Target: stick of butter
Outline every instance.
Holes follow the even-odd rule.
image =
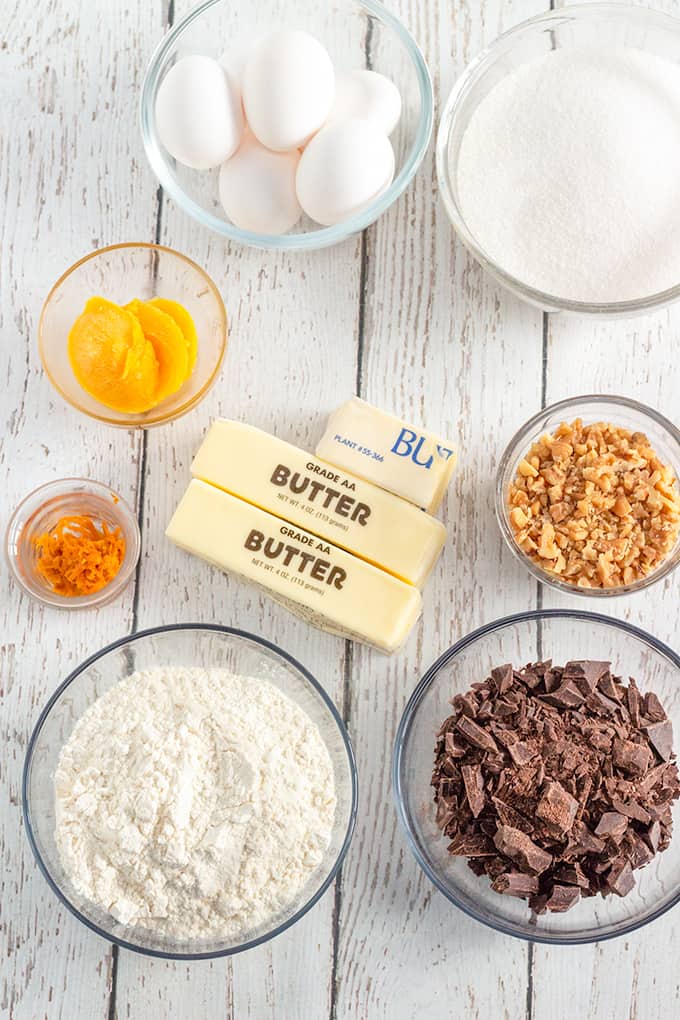
[[[316,449],[319,458],[377,485],[432,513],[439,508],[456,463],[456,456],[452,443],[411,425],[374,407],[357,397],[353,397],[334,412],[329,418],[326,430]]]
[[[361,479],[348,475],[294,446],[254,427],[226,419],[218,419],[212,424],[192,464],[192,475],[308,530],[419,587],[423,585],[442,549],[447,534],[443,524],[395,496]]]
[[[314,535],[198,479],[192,479],[169,524],[165,534],[173,543],[219,567],[254,582],[295,613],[314,625],[338,635],[371,644],[387,652],[397,650],[420,615],[422,600],[418,589]]]

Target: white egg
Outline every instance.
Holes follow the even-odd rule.
[[[296,181],[298,199],[304,211],[320,224],[328,226],[341,222],[366,207],[388,187],[394,177],[395,163],[394,151],[388,138],[367,121],[359,119],[350,119],[327,125],[319,131],[306,147],[300,158]]]
[[[241,93],[243,76],[246,63],[255,47],[264,37],[260,35],[250,39],[242,38],[237,39],[234,43],[230,43],[229,48],[219,57],[219,62],[228,73]]]
[[[182,58],[171,68],[160,85],[156,100],[156,122],[161,141],[171,156],[184,165],[197,169],[208,169],[219,165],[239,147],[243,131],[243,112],[238,88],[221,65],[210,57],[195,55]]]
[[[396,127],[401,116],[402,104],[400,92],[393,82],[383,75],[373,71],[360,69],[339,74],[336,79],[335,97],[328,120],[330,122],[352,118],[359,118],[367,120],[386,135],[390,135]]]
[[[243,100],[245,112],[250,128],[263,145],[275,151],[287,151],[302,146],[325,122],[333,101],[335,76],[332,61],[321,43],[308,33],[300,31],[280,31],[266,38],[256,45],[247,62],[243,74]]]
[[[249,131],[245,136],[239,149],[220,169],[219,180],[219,196],[226,215],[237,227],[259,233],[282,234],[291,229],[299,219],[302,211],[296,195],[295,179],[300,157],[298,152],[275,152],[265,149]]]

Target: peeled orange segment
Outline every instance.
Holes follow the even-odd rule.
[[[125,309],[97,295],[88,301],[84,310],[71,328],[68,339],[68,355],[74,375],[84,390],[105,406],[121,412],[141,413],[153,407],[157,402],[156,392],[159,379],[159,365],[152,345],[146,339],[139,321]]]
[[[187,344],[180,328],[172,317],[157,307],[147,302],[142,302],[136,299],[124,307],[137,318],[145,337],[153,347],[159,365],[158,384],[154,402],[159,403],[167,397],[175,393],[183,384],[187,377],[189,356]]]
[[[172,317],[183,334],[188,350],[188,362],[187,379],[192,374],[196,362],[198,341],[197,334],[193,318],[184,306],[177,302],[168,299],[157,297],[148,302]]]

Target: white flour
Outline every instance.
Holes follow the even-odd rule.
[[[621,47],[612,49],[559,49],[528,63],[503,78],[476,108],[463,138],[457,164],[450,169],[457,182],[463,218],[476,240],[492,259],[521,281],[558,297],[597,302],[616,301],[650,296],[680,282],[680,65],[635,49]]]
[[[319,730],[305,713],[270,683],[215,670],[157,669],[134,674],[107,691],[81,716],[61,754],[55,776],[57,843],[65,870],[78,891],[122,922],[177,937],[207,937],[239,933],[268,919],[294,900],[320,861],[329,842],[335,809],[333,767]]]

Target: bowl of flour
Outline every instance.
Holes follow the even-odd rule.
[[[286,653],[258,637],[214,625],[155,628],[115,642],[82,664],[55,692],[40,716],[29,745],[24,770],[23,805],[28,838],[39,865],[54,893],[88,928],[126,948],[165,958],[196,959],[226,955],[258,945],[290,927],[323,895],[340,868],[353,831],[357,796],[356,768],[349,737],[334,704],[316,680]]]
[[[521,298],[548,311],[569,311],[583,314],[632,315],[664,306],[680,296],[680,20],[645,8],[616,4],[592,4],[563,8],[529,20],[501,36],[468,67],[454,87],[442,115],[437,142],[437,175],[445,209],[463,243],[494,277]]]

